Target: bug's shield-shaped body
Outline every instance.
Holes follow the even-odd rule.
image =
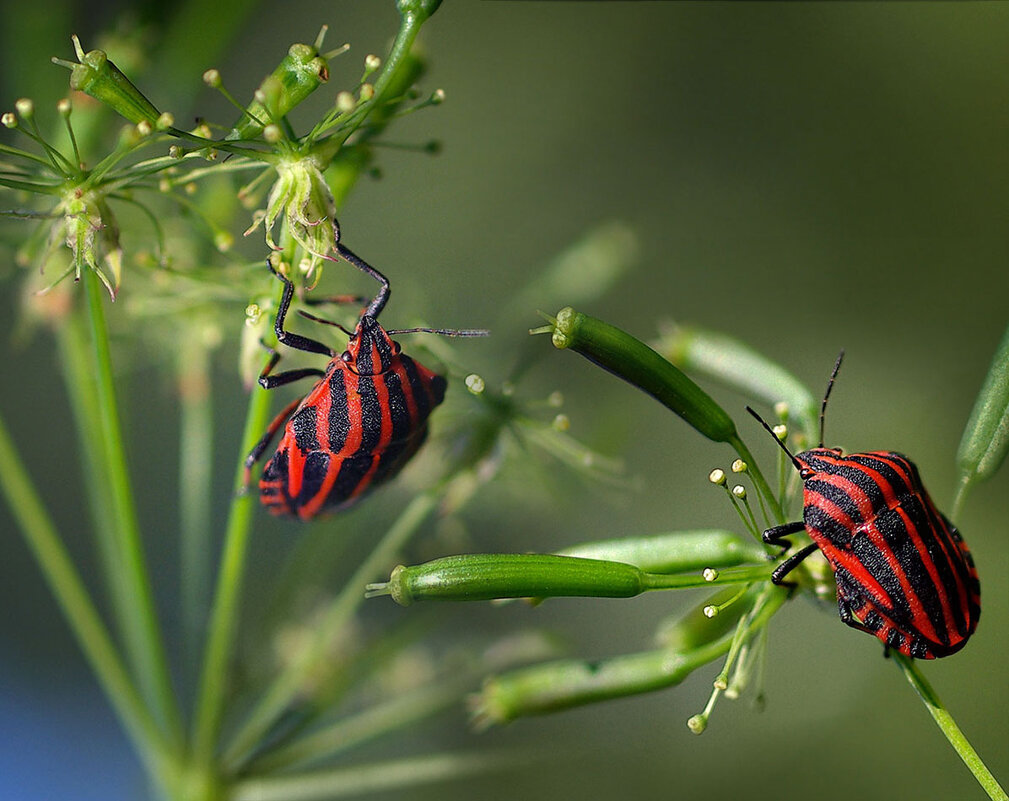
[[[259,485],[262,502],[276,515],[295,515],[304,520],[354,503],[372,488],[395,476],[422,444],[426,436],[428,415],[443,399],[447,381],[403,353],[373,317],[363,316],[344,354],[331,360],[322,379],[316,384],[288,420],[276,452],[267,465]]]
[[[804,525],[835,571],[840,618],[849,625],[872,634],[902,654],[917,658],[941,657],[959,651],[976,628],[980,612],[980,587],[973,559],[956,528],[934,506],[913,463],[900,453],[876,452],[842,455],[840,449],[815,448],[796,455],[804,474]]]

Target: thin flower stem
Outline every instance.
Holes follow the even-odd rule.
[[[51,590],[94,673],[134,746],[151,775],[159,778],[164,787],[174,771],[169,748],[164,735],[142,700],[66,549],[30,480],[4,424],[0,418],[0,487]]]
[[[203,659],[203,664],[197,696],[193,728],[193,751],[199,764],[206,769],[212,764],[225,700],[228,671],[237,625],[237,616],[255,500],[254,496],[244,491],[244,465],[239,458],[233,486],[235,492],[231,505]],[[268,424],[271,394],[255,388],[250,396],[242,442],[242,456],[252,448]]]
[[[707,579],[701,574],[672,575],[666,574],[644,573],[645,589],[655,590],[679,589],[736,584],[747,584],[757,581],[769,581],[773,566],[760,566],[758,567],[740,568],[717,571],[715,578]]]
[[[450,680],[443,679],[435,684],[423,686],[366,708],[315,731],[254,761],[250,766],[250,773],[267,774],[332,756],[393,731],[399,730],[435,714],[460,701],[468,682],[456,677]]]
[[[302,690],[306,681],[321,660],[328,658],[328,647],[335,635],[347,625],[363,600],[365,585],[390,566],[399,552],[437,505],[445,485],[443,481],[437,486],[415,496],[368,556],[359,566],[317,624],[313,641],[298,658],[291,661],[269,687],[230,743],[224,753],[225,769],[235,769],[242,763]]]
[[[408,13],[403,15],[400,28],[382,67],[380,74],[374,83],[374,93],[372,99],[360,105],[342,124],[342,130],[336,135],[341,143],[345,141],[359,128],[378,105],[389,100],[385,96],[387,88],[393,81],[409,53],[421,27],[428,17],[424,14]],[[325,131],[316,131],[317,136]]]
[[[893,659],[922,700],[930,714],[949,742],[992,801],[1007,801],[1009,797],[968,741],[923,674],[915,661],[900,654],[893,654]]]
[[[759,493],[763,496],[770,506],[778,523],[786,522],[781,503],[774,495],[762,473],[756,461],[744,443],[737,435],[729,439],[729,443],[740,457],[748,466],[748,471]]]
[[[145,560],[119,423],[120,419],[112,373],[111,358],[103,306],[104,290],[94,271],[88,270],[85,279],[92,343],[92,366],[95,376],[107,480],[112,502],[120,561],[131,602],[124,614],[129,627],[125,637],[126,652],[142,693],[174,743],[181,744],[181,723],[169,673],[165,649],[155,608],[148,569]]]
[[[415,790],[424,784],[454,780],[529,763],[530,754],[523,755],[496,753],[463,754],[456,752],[428,754],[401,759],[362,764],[330,770],[324,770],[286,776],[244,779],[235,784],[229,797],[230,801],[320,801],[348,797],[357,797],[378,791]]]
[[[179,479],[181,598],[186,663],[191,672],[197,669],[200,632],[209,602],[210,581],[212,468],[213,458],[213,422],[209,354],[198,332],[191,336],[179,352],[177,378],[180,403],[180,454]]]

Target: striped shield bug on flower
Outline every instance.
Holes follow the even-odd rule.
[[[794,455],[753,409],[747,408],[785,451],[803,481],[803,520],[766,529],[763,542],[788,548],[788,536],[805,530],[814,541],[785,560],[773,571],[772,581],[777,584],[818,547],[832,568],[836,580],[839,615],[845,624],[878,637],[885,645],[908,657],[928,659],[947,656],[961,649],[976,628],[980,613],[980,586],[973,558],[957,529],[933,504],[914,463],[900,453],[884,451],[844,454],[840,448],[824,448],[824,419],[827,402],[844,354],[840,352],[824,394],[820,415],[820,445]]]
[[[382,284],[378,294],[368,303],[351,333],[347,349],[339,353],[323,343],[286,330],[285,323],[294,294],[294,284],[268,262],[268,267],[285,285],[275,321],[275,332],[279,343],[297,350],[326,355],[331,359],[326,369],[304,368],[271,374],[281,355],[274,350],[258,381],[263,388],[272,389],[306,377],[317,377],[317,382],[307,395],[291,403],[276,417],[245,461],[247,485],[254,465],[261,458],[282,426],[284,431],[276,451],[267,464],[259,484],[260,500],[272,514],[310,520],[321,513],[349,507],[378,485],[396,476],[423,443],[427,433],[427,420],[433,409],[443,401],[447,380],[405,354],[391,336],[395,334],[423,332],[454,336],[485,336],[487,331],[420,328],[386,331],[377,320],[391,293],[387,278],[340,243],[337,247],[340,256]],[[305,318],[337,327],[343,327],[301,311]]]

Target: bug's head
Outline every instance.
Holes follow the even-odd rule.
[[[349,341],[347,349],[341,356],[349,369],[360,375],[376,375],[384,373],[391,369],[395,357],[401,349],[398,343],[394,342],[374,317],[364,315],[360,320]]]
[[[793,460],[800,473],[800,478],[805,481],[835,464],[838,457],[842,456],[843,450],[839,448],[816,447],[796,454]]]

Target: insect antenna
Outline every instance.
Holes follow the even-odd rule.
[[[353,332],[348,329],[340,323],[323,318],[299,309],[298,314],[306,319],[319,323],[331,326],[337,328],[349,336],[353,336]]]
[[[750,406],[746,406],[746,410],[757,420],[772,437],[776,443],[780,446],[795,467],[800,470],[804,469],[802,465],[791,452],[784,443],[777,435],[768,423]]]
[[[839,353],[836,361],[827,386],[822,402],[819,420],[819,447],[824,447],[824,437],[825,415],[828,399],[831,393],[835,380],[837,376],[845,353],[843,349]]]
[[[388,335],[395,335],[411,333],[429,333],[452,337],[481,337],[490,335],[490,331],[486,329],[445,329],[435,328],[418,327],[414,328],[385,330]]]

